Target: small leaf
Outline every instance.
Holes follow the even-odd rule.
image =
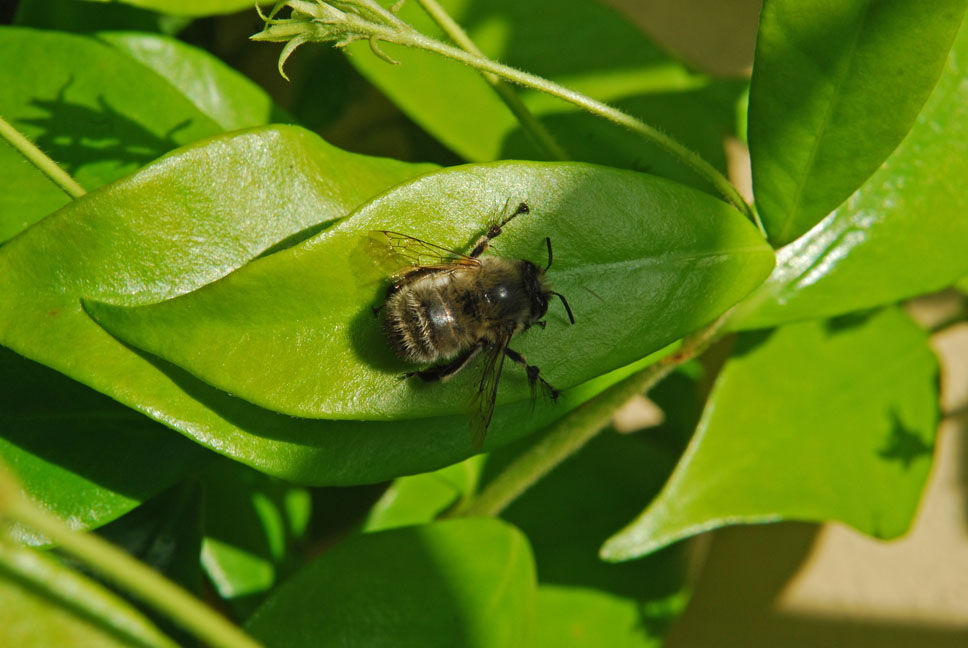
[[[684,593],[643,604],[637,600],[594,589],[540,584],[537,594],[535,637],[530,645],[536,648],[598,648],[606,646],[628,648],[661,648],[665,626],[682,613],[688,600]]]
[[[943,289],[968,272],[968,193],[964,189],[964,179],[968,177],[968,42],[968,20],[958,34],[942,76],[913,127],[898,148],[854,195],[800,238],[778,251],[776,268],[768,281],[739,306],[734,316],[735,326],[745,328],[765,327],[806,318],[826,317],[895,302],[911,296]],[[898,3],[912,8],[921,4]]]
[[[808,230],[853,193],[873,173],[908,133],[940,76],[966,7],[966,0],[942,0],[929,3],[864,0],[766,0],[761,15],[750,96],[749,141],[756,203],[772,242],[778,246],[788,243]]]
[[[247,623],[247,631],[270,647],[296,648],[326,644],[354,646],[490,647],[527,646],[527,632],[533,617],[535,577],[530,550],[523,535],[512,527],[494,519],[462,519],[422,526],[403,528],[351,537],[310,563],[277,589]]]
[[[433,472],[407,476],[396,479],[370,510],[361,530],[369,532],[431,522],[439,515],[475,491],[483,463],[483,455],[476,455],[464,461]]]
[[[301,417],[379,420],[465,412],[478,372],[466,370],[445,385],[430,385],[398,380],[408,366],[393,357],[372,307],[383,300],[387,273],[365,252],[372,231],[388,229],[414,235],[451,249],[465,250],[499,217],[506,204],[527,200],[532,212],[513,221],[493,244],[501,255],[545,263],[545,236],[552,238],[555,263],[549,274],[554,288],[567,296],[578,322],[572,326],[557,303],[549,312],[546,330],[536,328],[514,340],[514,348],[524,353],[557,388],[567,388],[642,358],[715,318],[757,285],[773,265],[773,253],[746,219],[725,204],[693,189],[646,175],[581,164],[503,163],[446,169],[399,187],[359,209],[352,217],[303,244],[259,260],[200,291],[158,304],[132,307],[85,301],[88,313],[117,338],[182,367],[209,384],[270,410]],[[510,368],[503,373],[500,403],[525,399],[530,394],[524,373]]]
[[[663,491],[636,520],[607,541],[601,553],[608,560],[629,560],[685,537],[723,525],[788,519],[816,521],[838,520],[877,538],[894,538],[908,530],[931,464],[938,416],[937,363],[924,332],[898,310],[888,309],[874,314],[792,325],[773,330],[743,334],[715,384],[693,440]]]
[[[293,513],[300,521],[308,518],[311,501],[307,491],[263,475],[237,463],[221,461],[209,468],[204,477],[204,539],[201,552],[202,564],[218,594],[236,610],[241,618],[247,617],[260,599],[284,576],[295,557],[292,552],[300,524],[291,517]],[[298,504],[299,510],[290,510],[288,503]]]

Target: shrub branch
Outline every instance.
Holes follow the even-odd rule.
[[[286,60],[297,47],[306,42],[331,43],[340,48],[357,41],[367,40],[374,54],[393,64],[397,63],[380,48],[380,43],[385,42],[432,52],[511,82],[552,95],[633,132],[670,154],[713,185],[722,196],[756,224],[763,231],[762,226],[750,207],[727,178],[700,156],[657,129],[617,109],[543,78],[499,63],[482,56],[462,50],[426,36],[404,22],[373,0],[288,0],[277,4],[268,16],[263,16],[265,24],[263,31],[252,36],[253,41],[286,42],[278,63],[281,75]],[[291,18],[279,19],[274,16],[286,5],[291,9]]]

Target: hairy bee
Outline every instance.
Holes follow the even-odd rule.
[[[394,275],[383,305],[374,308],[374,314],[384,311],[383,325],[390,345],[399,357],[414,364],[431,365],[427,368],[405,374],[405,378],[418,377],[426,381],[446,381],[464,368],[479,354],[485,354],[484,367],[472,404],[471,427],[475,447],[480,449],[493,414],[498,387],[505,357],[524,367],[534,396],[539,383],[555,401],[560,393],[541,377],[538,367],[528,364],[523,355],[508,347],[514,336],[536,324],[544,327],[550,296],[558,296],[572,324],[575,320],[566,298],[548,287],[545,275],[552,262],[551,240],[547,237],[548,263],[542,268],[527,260],[481,255],[512,219],[531,210],[522,202],[516,210],[488,229],[469,254],[462,254],[397,232],[381,231],[391,254],[405,258],[410,263]]]

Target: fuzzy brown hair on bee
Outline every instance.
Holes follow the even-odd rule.
[[[407,373],[404,378],[417,377],[425,381],[446,381],[468,366],[477,355],[484,354],[484,366],[472,404],[471,427],[475,447],[480,450],[493,414],[499,381],[506,357],[525,368],[533,396],[539,383],[555,401],[560,393],[541,377],[538,367],[528,364],[524,356],[508,346],[513,337],[535,325],[544,327],[550,299],[553,295],[560,299],[572,324],[575,320],[566,298],[549,287],[546,274],[552,260],[551,240],[547,237],[548,263],[542,268],[527,260],[481,255],[512,219],[530,212],[528,205],[522,202],[513,212],[488,229],[469,254],[463,254],[396,232],[380,230],[377,234],[385,238],[388,253],[406,260],[407,264],[394,275],[384,304],[373,309],[375,314],[383,310],[383,326],[390,346],[401,359],[427,368]]]

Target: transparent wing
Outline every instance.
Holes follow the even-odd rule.
[[[452,267],[456,265],[479,266],[478,260],[458,252],[398,232],[382,230],[372,232],[375,255],[384,262],[390,264],[394,270],[406,269],[407,266],[432,267]]]
[[[500,334],[491,347],[485,350],[486,357],[478,388],[471,403],[470,422],[473,443],[476,450],[480,452],[494,412],[498,388],[503,367],[506,356],[505,352],[513,334],[513,329],[508,329]]]

